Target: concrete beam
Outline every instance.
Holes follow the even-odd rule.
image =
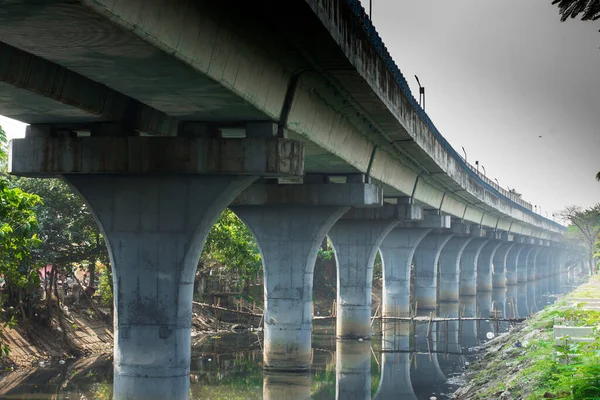
[[[270,184],[258,183],[251,186],[241,194],[233,201],[232,206],[249,205],[256,206],[265,205],[292,205],[325,206],[378,207],[383,207],[383,192],[381,187],[375,184],[350,183],[342,184]]]
[[[294,140],[276,138],[268,139],[228,139],[169,137],[90,137],[70,138],[35,137],[10,140],[9,172],[14,175],[27,176],[48,176],[62,174],[236,174],[266,176],[297,176],[303,173],[304,145]]]
[[[29,123],[77,123],[83,126],[100,121],[114,121],[125,122],[133,129],[153,134],[164,135],[175,135],[177,128],[177,120],[149,106],[115,91],[104,85],[44,59],[0,42],[0,82],[21,90],[21,95],[15,91],[8,98],[4,98],[9,91],[4,91],[5,96],[0,96],[0,114]]]

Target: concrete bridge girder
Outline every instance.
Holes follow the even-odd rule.
[[[286,128],[316,144],[326,152],[341,158],[351,168],[370,175],[403,194],[411,193],[418,200],[456,216],[491,227],[498,224],[498,215],[508,215],[513,222],[555,231],[552,225],[519,209],[476,183],[447,152],[401,96],[391,103],[361,65],[354,65],[357,75],[365,78],[378,100],[389,112],[386,118],[418,143],[420,156],[453,179],[452,187],[446,187],[433,176],[419,181],[415,166],[400,159],[416,155],[399,154],[381,132],[373,132],[372,123],[359,122],[354,116],[354,101],[345,113],[330,100],[338,95],[335,81],[309,71],[307,60],[286,54],[285,35],[270,35],[278,40],[266,42],[264,38],[284,27],[272,20],[280,10],[262,14],[265,24],[249,24],[243,13],[250,12],[261,14],[260,7],[236,5],[235,13],[225,5],[185,0],[176,7],[169,0],[161,0],[149,5],[141,1],[103,1],[88,3],[60,1],[40,7],[17,2],[5,5],[0,32],[7,43],[86,79],[86,84],[96,83],[126,97],[122,103],[135,102],[137,108],[150,106],[141,116],[154,116],[137,127],[155,133],[172,134],[174,125],[167,120],[199,121],[222,120],[242,121],[261,120],[279,121]],[[78,99],[59,99],[89,110],[101,120],[119,121],[126,107],[105,115],[102,108]],[[327,14],[310,12],[311,6],[299,1],[292,6],[310,17],[312,26],[319,25],[319,29],[336,29],[333,21],[317,21]],[[336,35],[326,43],[341,55],[354,48],[335,43],[342,37]],[[466,209],[476,210],[477,206],[483,221]],[[400,95],[400,91],[393,85],[388,94]],[[35,24],[38,35],[31,37],[31,24]],[[66,116],[56,123],[73,122]],[[162,122],[152,127],[159,115]],[[405,112],[397,112],[400,104]],[[92,32],[103,32],[92,37]],[[378,64],[381,60],[369,60]]]

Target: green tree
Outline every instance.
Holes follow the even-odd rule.
[[[227,273],[234,273],[239,275],[244,293],[248,292],[248,283],[252,277],[255,277],[258,272],[262,270],[262,266],[260,254],[253,236],[244,223],[231,210],[226,209],[213,226],[209,233],[202,253],[198,270],[198,274],[206,274],[208,271],[217,267],[222,267]]]
[[[95,279],[95,272],[96,260],[108,265],[108,252],[98,227],[92,215],[83,201],[66,183],[59,179],[47,179],[21,178],[15,181],[25,191],[36,194],[42,199],[43,203],[37,205],[35,209],[39,225],[39,236],[42,242],[35,252],[35,258],[44,264],[57,265],[66,272],[74,264],[80,266],[87,263],[90,283],[92,286]]]
[[[584,245],[589,264],[590,274],[596,273],[597,268],[596,247],[600,234],[600,203],[587,209],[583,209],[577,206],[570,206],[558,214],[560,217],[571,224],[570,231],[570,236],[576,240],[578,240]]]
[[[4,313],[0,314],[0,324],[5,327],[9,323],[14,323],[17,310],[21,313],[22,318],[31,317],[33,307],[37,304],[39,288],[39,280],[38,269],[32,260],[32,252],[40,242],[36,234],[38,227],[34,207],[42,202],[39,197],[25,192],[18,188],[13,187],[5,172],[6,152],[5,153],[6,137],[5,133],[0,127],[0,162],[2,162],[2,169],[0,177],[0,282],[4,288],[5,293],[0,300],[0,308],[7,306],[11,316]],[[0,351],[8,354],[8,347],[0,342]]]
[[[600,0],[553,0],[552,5],[558,5],[561,16],[561,21],[565,21],[569,18],[575,18],[581,15],[581,20],[586,21],[596,20],[600,18]]]

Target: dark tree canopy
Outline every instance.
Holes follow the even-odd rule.
[[[569,18],[576,18],[581,15],[581,20],[586,21],[596,20],[600,18],[600,0],[553,0],[551,4],[558,5],[561,16],[561,21],[565,21]]]

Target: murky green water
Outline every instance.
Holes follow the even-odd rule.
[[[449,398],[465,369],[477,355],[473,350],[491,337],[508,330],[508,322],[478,321],[453,321],[433,324],[387,323],[383,325],[375,321],[371,341],[336,341],[334,322],[318,321],[314,326],[312,370],[310,374],[267,374],[262,371],[262,333],[233,333],[198,337],[193,340],[191,371],[191,399],[226,400],[245,399],[361,399],[412,399]],[[108,357],[93,357],[64,364],[14,372],[2,380],[0,399],[112,399],[112,360]],[[443,305],[436,313],[441,316],[489,316],[495,314],[511,316],[541,309],[555,300],[554,293],[563,291],[555,283],[541,282],[534,287],[519,287],[511,292],[484,293],[474,298],[467,298],[458,303]]]

